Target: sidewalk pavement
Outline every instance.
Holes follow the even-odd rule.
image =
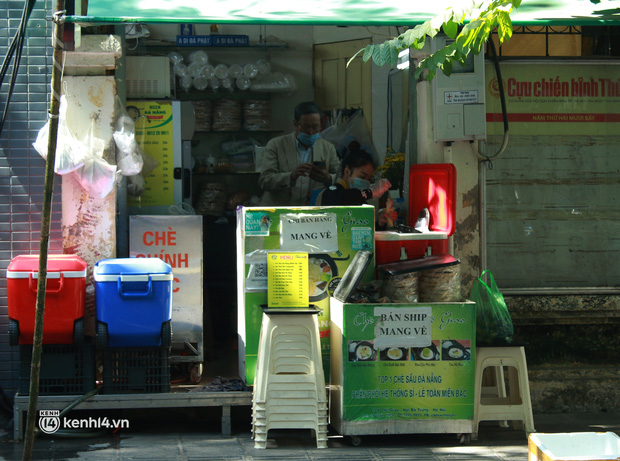
[[[129,427],[114,433],[107,431],[89,438],[40,436],[35,440],[33,460],[147,460],[151,461],[166,460],[188,461],[192,460],[229,461],[236,460],[339,461],[453,460],[458,461],[500,460],[505,461],[527,460],[527,440],[524,432],[501,427],[495,422],[480,423],[479,440],[462,445],[455,434],[428,434],[363,436],[358,446],[353,445],[350,438],[330,433],[327,449],[317,449],[313,434],[308,430],[270,430],[267,449],[255,449],[251,434],[251,407],[232,407],[232,437],[221,436],[221,409],[217,407],[206,408],[121,410],[109,413],[108,417],[128,419]],[[570,414],[536,414],[534,420],[537,432],[620,432],[620,412]],[[13,442],[10,428],[4,432],[0,431],[0,459],[18,460],[22,458],[23,442]]]

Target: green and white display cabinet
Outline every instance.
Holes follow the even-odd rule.
[[[318,316],[323,366],[327,381],[329,380],[330,342],[330,297],[358,251],[374,249],[374,207],[369,205],[347,207],[275,207],[271,208],[255,207],[240,207],[237,211],[237,289],[238,309],[237,324],[239,343],[239,373],[248,385],[254,385],[263,308],[268,305],[267,254],[271,252],[308,252],[309,304],[322,311]],[[363,277],[363,281],[373,280],[375,266],[373,257]]]
[[[474,407],[476,314],[474,302],[393,304],[349,304],[332,298],[330,302],[331,314],[331,331],[330,424],[342,435],[353,436],[387,434],[440,433],[471,434],[473,430]]]

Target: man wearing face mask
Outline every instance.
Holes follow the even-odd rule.
[[[312,190],[327,187],[334,183],[339,170],[340,162],[333,144],[319,137],[322,126],[322,113],[319,107],[313,102],[303,102],[296,106],[294,114],[294,132],[273,139],[268,142],[261,163],[261,174],[259,178],[259,185],[264,192],[260,205],[277,206],[294,206],[307,205]]]
[[[358,150],[350,153],[342,160],[342,173],[341,178],[336,184],[329,187],[322,191],[317,198],[316,205],[328,206],[341,205],[341,206],[360,205],[368,203],[373,198],[378,199],[388,190],[391,185],[387,179],[381,179],[375,183],[371,184],[374,174],[375,167],[373,157],[364,150]],[[377,228],[383,228],[386,226],[388,217],[385,212],[380,212],[376,220]]]

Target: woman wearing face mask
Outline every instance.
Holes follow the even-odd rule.
[[[366,204],[372,198],[380,198],[388,190],[391,185],[387,179],[381,179],[372,185],[371,182],[374,176],[375,165],[372,156],[365,151],[359,150],[350,153],[342,160],[342,177],[337,183],[323,190],[317,198],[316,204],[322,206],[331,206],[338,205],[345,206]],[[387,222],[387,215],[382,211],[377,217],[377,227],[382,228],[386,226]]]
[[[296,105],[293,124],[294,132],[270,140],[267,145],[260,166],[261,174],[259,178],[259,185],[264,192],[260,205],[292,206],[307,205],[312,190],[321,189],[334,183],[339,170],[340,162],[333,144],[319,137],[322,126],[322,113],[319,107],[313,102],[307,102]]]

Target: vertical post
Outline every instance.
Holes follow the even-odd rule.
[[[36,413],[38,398],[41,359],[47,271],[47,257],[49,242],[51,209],[54,178],[54,171],[61,87],[64,23],[63,12],[64,0],[56,0],[56,12],[53,15],[54,28],[53,37],[53,63],[51,84],[52,86],[49,116],[49,133],[44,188],[43,206],[42,212],[36,308],[29,394],[29,402],[24,446],[22,459],[28,461],[32,459]]]

